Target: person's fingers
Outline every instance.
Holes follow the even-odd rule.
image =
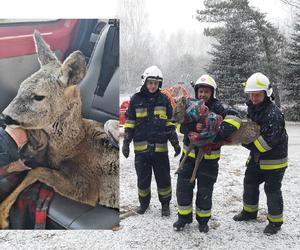
[[[21,128],[14,128],[6,127],[5,131],[12,137],[18,146],[19,147],[20,147],[25,144],[26,144],[28,139],[26,130],[25,130]]]

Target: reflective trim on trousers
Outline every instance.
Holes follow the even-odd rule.
[[[178,205],[178,213],[181,215],[187,215],[192,213],[193,211],[193,209],[192,204],[187,206],[182,206]]]
[[[244,203],[243,206],[244,211],[251,213],[253,212],[257,212],[258,210],[258,204],[256,205],[251,205]]]
[[[211,217],[211,210],[205,210],[197,208],[196,209],[196,216],[203,218]]]
[[[146,189],[138,189],[138,195],[142,197],[145,197],[149,195],[151,191],[150,187]]]
[[[270,222],[283,222],[283,214],[278,215],[274,215],[268,214],[267,217]]]

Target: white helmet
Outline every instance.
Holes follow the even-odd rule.
[[[213,97],[216,98],[216,93],[217,85],[214,79],[210,76],[206,74],[201,76],[197,79],[197,80],[194,86],[195,91],[195,95],[197,96],[197,92],[199,87],[202,86],[208,86],[213,88]]]
[[[250,76],[245,84],[244,92],[246,93],[258,91],[262,91],[262,90],[266,91],[266,95],[269,97],[271,97],[273,90],[272,88],[269,79],[263,74],[258,72],[256,73],[255,73]]]
[[[163,76],[161,70],[156,66],[151,66],[146,69],[141,77],[142,78],[141,83],[142,87],[144,85],[147,80],[147,79],[151,79],[156,80],[160,82],[159,84],[159,88],[163,87],[162,86]]]

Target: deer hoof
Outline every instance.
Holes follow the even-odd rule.
[[[9,227],[9,215],[8,215],[3,211],[4,210],[0,208],[0,229],[8,229]]]

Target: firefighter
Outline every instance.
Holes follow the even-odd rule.
[[[288,136],[285,127],[285,122],[284,117],[281,111],[272,101],[272,88],[268,78],[261,73],[255,73],[247,80],[244,91],[249,95],[248,108],[247,114],[250,119],[260,125],[260,136],[253,142],[244,146],[250,150],[249,158],[246,164],[247,168],[245,172],[244,182],[243,203],[243,210],[232,218],[236,221],[246,221],[256,219],[258,210],[259,194],[259,185],[264,182],[264,188],[267,199],[268,213],[267,218],[269,222],[264,231],[265,234],[275,234],[280,230],[283,223],[283,201],[281,189],[281,183],[286,169],[288,165],[287,158]]]
[[[198,169],[195,182],[197,182],[196,207],[196,219],[199,224],[199,231],[206,233],[209,231],[208,222],[211,216],[212,200],[212,196],[214,184],[217,180],[220,154],[220,147],[216,147],[209,153],[205,154]],[[195,93],[195,97],[204,101],[209,110],[217,114],[221,115],[224,119],[221,125],[221,128],[217,135],[216,141],[221,141],[227,138],[240,127],[241,120],[237,112],[232,109],[225,109],[218,99],[216,97],[217,84],[211,76],[207,75],[202,75],[196,82],[194,86]],[[172,225],[176,231],[184,230],[183,229],[187,223],[191,223],[193,219],[193,206],[192,202],[193,198],[193,191],[195,184],[190,182],[198,151],[197,149],[189,153],[183,167],[178,174],[176,196],[177,194],[178,212],[178,220]],[[187,124],[182,124],[179,129],[184,135],[183,144],[183,153],[181,159],[182,160],[190,142],[187,134],[191,131],[201,131],[202,127],[202,123],[189,123]]]
[[[179,155],[181,151],[176,132],[175,126],[170,120],[172,116],[172,108],[168,99],[165,95],[159,91],[162,86],[163,78],[161,70],[155,66],[151,66],[145,70],[142,76],[142,86],[139,92],[132,96],[128,108],[126,112],[125,132],[122,152],[126,159],[129,155],[129,144],[133,140],[135,156],[135,167],[137,175],[138,196],[140,205],[136,212],[143,215],[149,206],[151,195],[151,179],[153,170],[157,184],[159,199],[162,205],[161,216],[170,216],[170,210],[169,205],[171,198],[172,191],[171,186],[170,168],[167,143],[169,139],[175,151],[175,156]]]

